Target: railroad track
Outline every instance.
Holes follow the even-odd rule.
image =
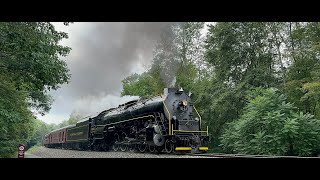
[[[150,152],[141,153],[139,152],[134,152],[126,151],[128,152],[116,151],[118,152],[112,151],[109,152],[105,151],[86,151],[74,150],[56,149],[41,147],[32,154],[34,155],[46,158],[84,158],[82,157],[97,158],[134,158],[136,157],[141,158],[176,158],[174,157],[181,158],[187,158],[193,156],[192,158],[199,158],[204,157],[211,158],[209,157],[216,158],[315,158],[320,159],[320,157],[307,157],[287,156],[254,155],[236,154],[211,153],[198,154],[184,153],[178,152],[180,153],[174,153],[168,154],[165,152],[154,153]]]
[[[279,156],[263,155],[253,155],[237,154],[230,154],[214,153],[209,153],[205,154],[187,154],[185,155],[192,156],[198,156],[213,157],[230,158],[315,158],[320,159],[320,157],[307,157],[291,156]]]

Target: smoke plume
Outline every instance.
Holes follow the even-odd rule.
[[[72,76],[69,84],[63,86],[57,91],[51,92],[55,100],[50,113],[70,114],[72,111],[81,114],[87,114],[94,113],[98,111],[110,108],[124,102],[133,99],[130,97],[120,97],[120,92],[122,87],[121,80],[134,72],[142,73],[145,69],[144,66],[151,64],[153,57],[153,51],[157,42],[159,41],[161,33],[166,29],[170,28],[173,22],[149,22],[145,23],[141,22],[136,23],[132,22],[128,23],[123,22],[101,23],[103,22],[91,23],[79,23],[72,24],[68,27],[57,25],[57,29],[68,33],[70,39],[64,40],[61,45],[66,45],[72,48],[71,52],[66,58],[69,69]]]

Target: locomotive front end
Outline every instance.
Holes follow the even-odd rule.
[[[202,120],[200,115],[192,103],[190,95],[186,94],[183,89],[166,88],[164,94],[165,92],[164,108],[165,108],[164,112],[166,117],[169,121],[169,134],[168,138],[170,138],[172,143],[176,151],[191,151],[192,153],[203,152],[208,151],[208,143],[209,139],[208,132],[208,127],[202,129]]]

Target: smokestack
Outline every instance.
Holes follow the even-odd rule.
[[[164,95],[167,96],[168,94],[173,92],[173,93],[177,92],[178,89],[176,88],[164,88]]]

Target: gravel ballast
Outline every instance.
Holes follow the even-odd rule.
[[[197,156],[180,155],[168,154],[163,154],[165,153],[159,154],[144,153],[132,152],[105,152],[85,151],[70,150],[56,149],[49,148],[43,147],[41,147],[31,153],[33,155],[42,158],[207,158],[209,157]]]

